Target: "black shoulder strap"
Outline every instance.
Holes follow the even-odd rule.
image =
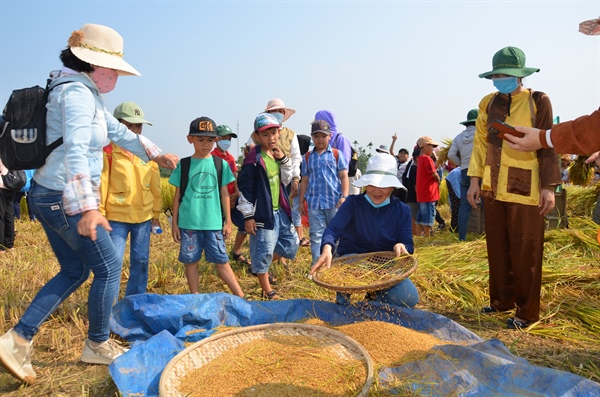
[[[49,145],[44,148],[45,153],[44,154],[46,157],[54,150],[58,147],[63,144],[63,138],[62,136],[56,140]],[[44,107],[47,102],[49,94],[50,91],[55,88],[61,85],[74,82],[75,81],[66,81],[56,84],[54,87],[50,88],[51,79],[47,79],[47,80],[44,105]]]
[[[212,155],[213,161],[216,169],[218,181],[218,190],[220,191],[223,179],[222,172],[222,160],[219,156]]]
[[[223,179],[223,160],[219,157],[215,155],[212,155],[213,160],[215,168],[216,168],[218,183],[217,191],[219,196],[219,201],[221,208],[221,212],[223,216],[223,220],[224,222],[224,217],[222,203],[220,199],[220,190],[222,185]]]
[[[180,160],[181,165],[180,182],[180,190],[179,203],[181,204],[187,188],[189,177],[189,173],[191,162],[191,157],[185,157]]]

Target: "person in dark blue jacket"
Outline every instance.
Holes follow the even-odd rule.
[[[396,159],[386,154],[376,154],[370,157],[365,174],[353,184],[360,188],[365,188],[365,193],[349,196],[340,207],[326,229],[322,238],[321,255],[310,270],[312,275],[323,265],[329,267],[334,256],[338,256],[383,251],[394,251],[397,256],[414,253],[411,213],[409,207],[392,194],[394,188],[401,188],[403,184],[397,179]],[[419,296],[415,286],[409,279],[404,279],[396,285],[369,295],[372,299],[399,306],[412,307],[418,303]],[[337,293],[336,304],[349,304],[349,294]],[[337,251],[334,252],[337,243]]]

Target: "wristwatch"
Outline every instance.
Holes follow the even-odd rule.
[[[349,197],[346,195],[343,195],[340,197],[345,199]]]

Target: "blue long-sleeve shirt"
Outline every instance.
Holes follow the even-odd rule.
[[[393,195],[390,199],[390,203],[380,208],[374,208],[366,199],[364,194],[349,196],[328,225],[323,235],[321,247],[328,244],[335,248],[335,243],[339,240],[337,255],[357,254],[381,251],[393,251],[393,247],[398,243],[403,243],[410,254],[414,253],[414,247],[412,233],[412,224],[410,208]]]

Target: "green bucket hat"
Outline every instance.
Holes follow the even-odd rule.
[[[472,109],[468,112],[467,116],[467,120],[459,123],[460,124],[465,125],[469,123],[475,123],[477,119],[478,115],[478,109]]]
[[[495,74],[503,74],[515,77],[526,77],[541,70],[538,68],[531,68],[525,67],[526,57],[523,51],[518,48],[509,46],[502,49],[495,54],[492,62],[493,66],[493,70],[485,73],[479,74],[479,78],[484,78],[491,79],[491,76]]]

